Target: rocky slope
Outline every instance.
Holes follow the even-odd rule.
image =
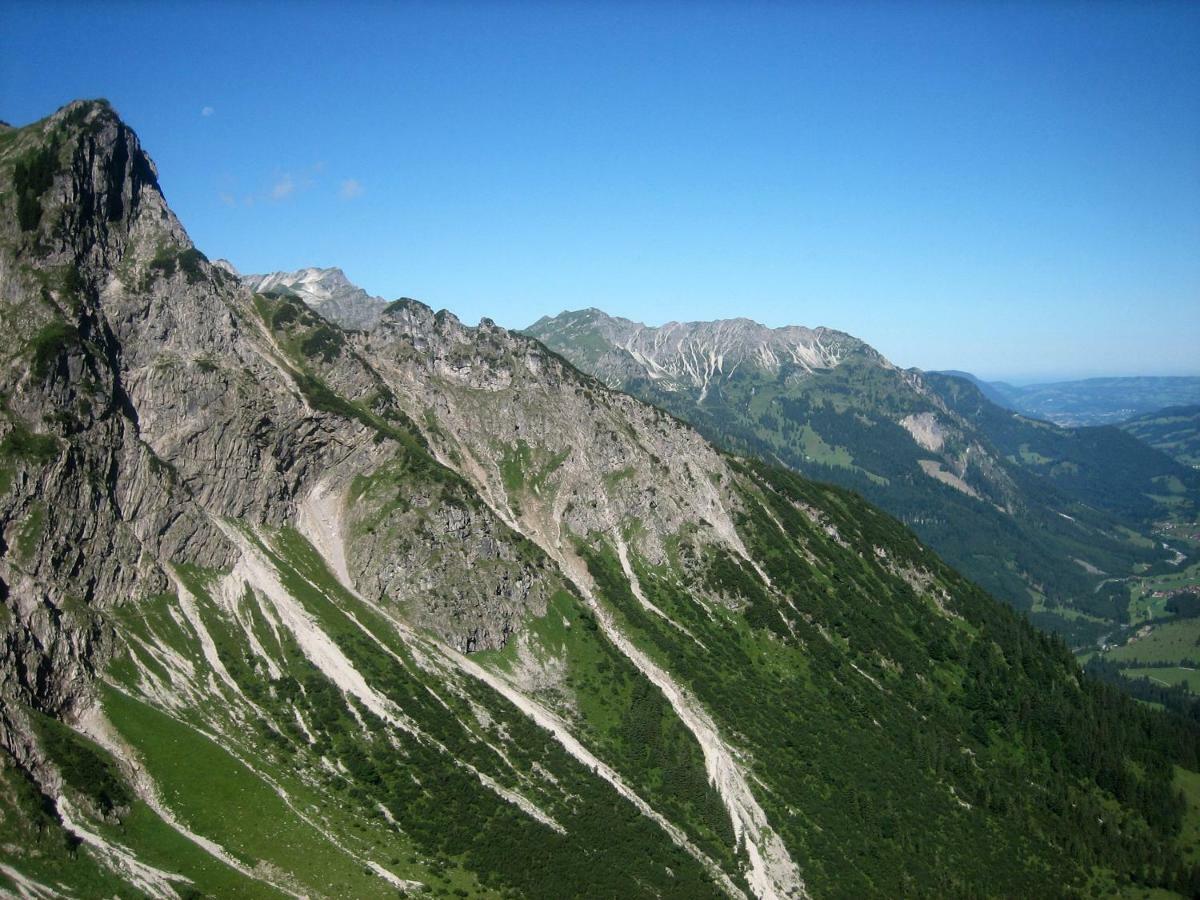
[[[199,252],[166,206],[152,165],[133,133],[104,103],[75,103],[38,123],[0,135],[0,322],[10,336],[0,360],[0,890],[23,896],[387,896],[424,889],[440,895],[562,897],[564,884],[586,896],[763,897],[1082,893],[1130,879],[1183,890],[1190,884],[1175,765],[1197,768],[1195,730],[1082,679],[1068,654],[946,568],[901,527],[851,494],[723,455],[677,419],[587,377],[534,340],[404,300],[386,306],[371,330],[341,330],[289,291],[256,292]]]
[[[948,375],[898,369],[863,342],[836,331],[795,327],[770,329],[744,319],[645,326],[592,309],[541,319],[526,331],[606,383],[665,408],[729,448],[777,460],[804,473],[853,488],[902,519],[956,566],[1020,609],[1034,610],[1041,624],[1063,630],[1082,643],[1120,623],[1124,611],[1095,598],[1099,580],[1173,557],[1173,551],[1154,551],[1154,522],[1168,515],[1193,516],[1200,501],[1200,480],[1175,462],[1111,429],[1065,429],[1017,416],[992,404],[972,383]]]
[[[710,386],[730,379],[742,368],[778,375],[786,369],[800,375],[833,368],[854,357],[890,367],[876,351],[850,335],[829,329],[794,326],[771,329],[745,318],[709,322],[669,323],[655,328],[591,309],[542,318],[526,330],[552,347],[569,348],[574,362],[615,388],[632,378],[648,378],[664,391],[695,392],[702,403]]]

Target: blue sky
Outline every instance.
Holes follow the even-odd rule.
[[[336,264],[373,294],[413,296],[473,321],[485,315],[514,328],[563,309],[593,306],[650,323],[746,315],[768,324],[831,325],[865,338],[900,365],[971,370],[988,377],[1039,378],[1111,374],[1200,374],[1200,5],[1114,3],[646,4],[30,4],[9,2],[0,38],[0,119],[26,124],[76,97],[107,97],[138,132],[159,167],[165,193],[200,248],[249,272]]]

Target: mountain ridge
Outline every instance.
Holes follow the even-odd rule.
[[[870,347],[842,332],[822,327],[814,329],[798,326],[769,328],[745,317],[708,322],[668,322],[660,326],[648,326],[626,319],[611,317],[594,307],[577,313],[565,312],[554,318],[544,317],[527,330],[550,343],[570,341],[570,332],[584,327],[596,332],[611,345],[612,358],[598,357],[589,360],[592,375],[614,380],[629,362],[642,368],[650,379],[663,382],[669,391],[690,383],[706,396],[710,380],[731,376],[742,364],[755,365],[773,371],[788,363],[807,369],[835,367],[846,354],[875,352]],[[727,355],[729,371],[725,372]]]
[[[1020,609],[1032,610],[1042,624],[1070,630],[1077,641],[1091,640],[1121,622],[1122,610],[1095,601],[1096,573],[1171,558],[1146,552],[1118,535],[1129,527],[1153,541],[1153,522],[1169,511],[1149,498],[1161,492],[1155,479],[1175,479],[1182,508],[1195,509],[1200,490],[1193,473],[1114,431],[1060,429],[999,409],[967,382],[937,373],[898,369],[866,344],[848,335],[837,338],[848,351],[817,366],[761,366],[752,358],[761,335],[778,333],[761,326],[739,332],[751,336],[741,350],[742,369],[711,366],[702,380],[693,376],[691,336],[712,348],[710,336],[723,330],[720,321],[675,327],[670,341],[643,339],[632,354],[623,344],[629,334],[658,336],[662,331],[633,324],[617,327],[600,311],[541,320],[526,331],[610,385],[670,410],[725,447],[779,461],[809,475],[852,487],[906,522],[957,566]],[[789,333],[813,342],[816,331],[800,328]],[[1121,455],[1138,462],[1131,468],[1121,463]]]

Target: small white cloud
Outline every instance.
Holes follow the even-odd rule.
[[[205,105],[201,110],[201,117],[212,117],[215,113],[215,109],[211,106]]]
[[[271,191],[271,197],[275,200],[283,200],[290,196],[295,190],[296,185],[291,175],[286,173],[277,179]]]
[[[352,199],[361,196],[364,191],[363,185],[356,179],[347,179],[341,182],[339,192],[339,196],[343,199]]]
[[[223,191],[219,193],[219,199],[222,205],[229,207],[236,206],[237,202],[234,196],[228,192]]]

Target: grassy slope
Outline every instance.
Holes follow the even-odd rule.
[[[145,673],[156,672],[166,682],[177,676],[134,641],[137,664],[127,657],[113,666],[114,685],[104,691],[105,711],[159,785],[163,800],[189,828],[220,843],[245,865],[290,873],[296,884],[323,896],[389,896],[395,891],[363,864],[372,860],[443,892],[518,892],[524,896],[560,896],[561,877],[604,893],[626,896],[654,883],[664,896],[702,896],[712,891],[709,877],[660,831],[489,688],[422,670],[388,618],[343,591],[310,546],[292,531],[260,541],[285,586],[376,689],[403,709],[427,738],[413,741],[339,693],[288,639],[274,640],[262,605],[251,632],[291,675],[273,680],[256,671],[244,629],[211,596],[217,573],[188,572],[185,580],[225,667],[265,714],[248,730],[235,713],[241,704],[229,687],[210,688],[185,710],[154,709]],[[622,703],[612,721],[587,702],[577,723],[599,751],[608,753],[636,787],[677,820],[735,875],[739,864],[729,850],[727,823],[712,818],[698,748],[659,699],[657,704]],[[586,617],[574,597],[560,593],[553,611],[581,622],[555,650],[574,669],[630,694],[647,694],[645,682],[583,623]],[[172,598],[160,597],[130,634],[143,636],[147,646],[174,649],[198,669],[192,685],[210,680],[197,638],[172,613]],[[506,788],[524,794],[567,828],[558,836],[485,788],[453,760],[467,761]],[[638,727],[657,729],[675,749],[668,762],[638,756]],[[183,855],[173,867],[199,882],[218,883]],[[314,742],[295,724],[295,706]],[[388,825],[380,803],[401,827]],[[594,701],[601,692],[580,689]],[[156,858],[149,839],[146,859]]]
[[[690,558],[686,539],[677,544],[672,564],[655,570],[636,560],[643,591],[705,646],[641,610],[610,547],[600,541],[584,549],[605,602],[634,637],[691,689],[746,757],[766,812],[789,845],[810,887],[820,896],[965,893],[987,884],[990,892],[1027,895],[1116,884],[1113,872],[1161,858],[1153,829],[1128,799],[1118,803],[1110,789],[1075,787],[1044,768],[1055,752],[1038,723],[1072,708],[1056,739],[1087,745],[1063,653],[957,581],[891,521],[848,495],[756,469],[743,471],[748,516],[740,526],[780,592],[774,594],[733,558]],[[568,829],[558,836],[488,791],[427,741],[413,741],[334,689],[284,632],[276,638],[269,605],[251,590],[233,613],[214,599],[219,572],[180,572],[226,671],[266,714],[251,729],[240,723],[236,691],[210,681],[211,666],[172,596],[157,597],[127,622],[132,656],[116,661],[104,697],[106,711],[158,782],[163,798],[184,824],[220,842],[245,865],[289,872],[306,890],[332,896],[389,894],[390,886],[363,865],[369,859],[438,890],[555,895],[564,872],[590,892],[695,896],[709,889],[707,877],[659,832],[485,685],[422,666],[388,617],[344,591],[303,537],[287,531],[253,538],[291,595],[377,689],[453,755],[530,799]],[[570,719],[584,741],[734,874],[728,822],[703,777],[698,748],[661,697],[601,636],[583,603],[563,590],[520,643],[478,659],[515,677],[531,659],[566,662],[559,695],[544,698]],[[239,875],[186,845],[142,806],[134,805],[115,833],[149,862],[160,861],[216,894],[249,892]],[[885,547],[889,559],[953,587],[961,617],[938,615],[935,597],[878,568],[874,546]],[[151,673],[167,686],[181,674],[164,652],[172,649],[197,669],[191,685],[210,684],[180,710],[154,709]],[[1067,690],[1067,706],[1057,712],[1023,706],[1049,680]],[[250,633],[290,676],[272,680],[246,640]],[[1123,825],[1118,837],[1083,824],[1100,812]],[[1027,788],[1031,770],[1060,793],[1047,798]],[[827,510],[823,525],[807,520],[792,501]],[[825,534],[830,524],[849,545],[842,547]],[[1017,687],[1001,696],[987,687],[994,682]],[[343,852],[320,832],[337,835]]]
[[[809,885],[823,896],[964,892],[972,885],[1029,896],[1070,881],[1080,890],[1109,881],[1100,861],[1085,863],[1097,834],[1077,834],[1079,858],[1050,851],[1047,842],[1063,826],[1021,782],[1044,749],[980,700],[989,715],[976,722],[949,701],[963,695],[983,622],[933,616],[934,603],[835,543],[759,483],[745,528],[772,577],[827,633],[777,603],[745,569],[727,560],[687,590],[678,579],[698,560],[655,571],[640,564],[640,581],[654,602],[705,644],[705,651],[634,603],[611,550],[597,543],[586,552],[603,596],[631,632],[684,680],[741,746],[762,786],[761,802],[797,857]],[[169,714],[131,696],[151,670],[169,682],[171,670],[135,648],[144,670],[127,660],[115,666],[104,709],[159,783],[165,801],[190,828],[219,841],[246,866],[279,867],[312,892],[333,896],[390,894],[390,887],[362,865],[369,858],[445,892],[493,890],[536,894],[559,882],[550,872],[572,872],[577,884],[618,887],[629,877],[660,880],[667,865],[677,874],[656,889],[695,897],[707,880],[656,831],[486,687],[429,680],[386,617],[348,595],[298,534],[284,531],[260,541],[288,590],[373,684],[447,747],[535,802],[569,829],[558,837],[485,790],[435,751],[417,746],[332,691],[287,640],[274,639],[262,604],[250,594],[242,611],[260,608],[250,630],[301,681],[301,693],[256,674],[245,631],[211,596],[217,573],[186,572],[200,614],[235,680],[260,684],[256,700],[268,714],[264,729],[249,732],[221,714],[237,704],[229,688],[208,692],[189,709]],[[709,850],[728,844],[728,827],[704,784],[696,747],[662,700],[599,635],[579,601],[564,591],[528,632],[531,652],[569,662],[564,698],[584,739]],[[242,877],[194,850],[138,804],[112,833],[146,859],[183,872],[205,892],[250,894]],[[823,491],[796,498],[836,510],[832,523],[855,544],[854,527],[866,527],[897,560],[917,551],[884,517],[865,512],[850,496]],[[164,595],[130,631],[152,646],[175,649],[203,673],[209,670],[197,641]],[[1075,792],[1071,802],[1110,809],[1126,834],[1107,854],[1150,853],[1145,822],[1098,791]],[[320,810],[319,822],[349,847],[340,852],[250,768],[269,775],[301,809]],[[301,710],[316,747],[285,724],[291,703]],[[501,670],[522,664],[515,646],[484,659]],[[740,596],[741,613],[695,601],[720,595]],[[1043,658],[1042,640],[1027,632],[1024,653]],[[770,533],[772,515],[785,523],[796,544]],[[402,834],[373,810],[382,802],[403,826]],[[489,710],[490,726],[471,711],[471,700]],[[196,725],[223,732],[216,742],[197,732]],[[534,761],[569,791],[535,774]],[[317,751],[341,772],[326,773]],[[520,858],[523,875],[505,862]]]
[[[1105,656],[1116,661],[1177,662],[1186,659],[1200,659],[1200,619],[1183,619],[1153,626],[1149,634],[1108,652]]]
[[[1170,455],[1183,464],[1194,467],[1200,466],[1200,406],[1184,406],[1164,409],[1123,422],[1119,427],[1140,440]]]

